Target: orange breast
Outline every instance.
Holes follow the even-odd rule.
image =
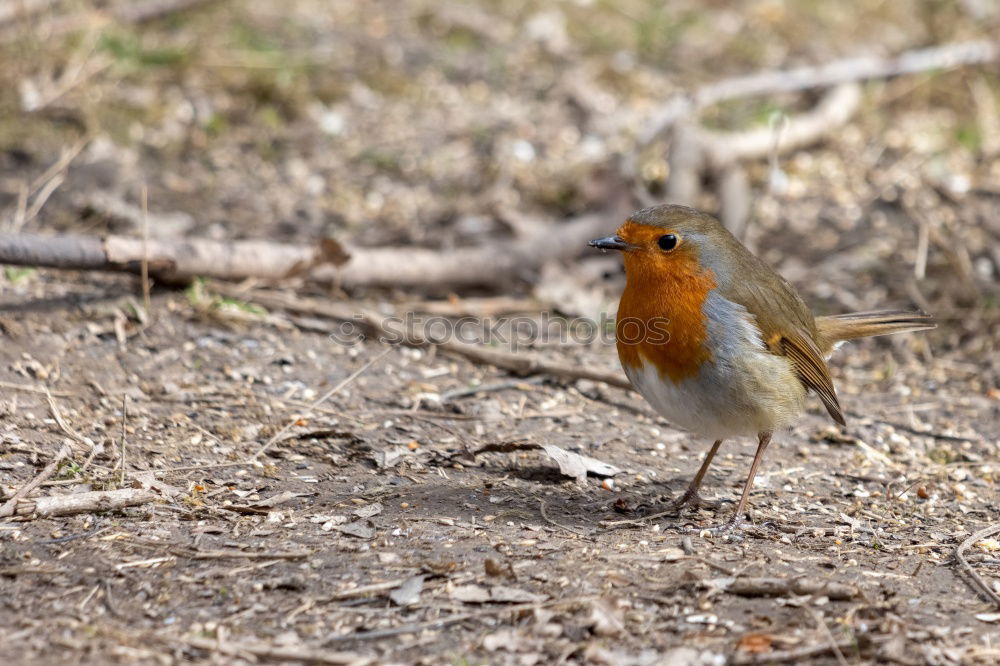
[[[619,305],[616,327],[617,350],[623,366],[641,367],[645,363],[652,363],[662,376],[676,383],[697,374],[701,366],[713,357],[707,343],[706,319],[702,308],[708,294],[716,285],[713,273],[701,269],[693,249],[679,248],[676,252],[663,256],[648,252],[624,253],[627,284]]]

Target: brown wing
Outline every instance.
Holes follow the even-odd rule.
[[[813,315],[796,291],[777,273],[742,247],[732,249],[732,258],[744,264],[755,276],[754,280],[732,280],[721,286],[725,298],[742,305],[755,317],[763,339],[771,352],[788,357],[804,386],[815,391],[833,419],[842,426],[846,424],[822,351],[817,345],[817,328]]]
[[[805,386],[815,391],[834,420],[841,425],[847,425],[827,366],[821,353],[809,336],[793,332],[782,336],[778,342],[782,354],[789,358],[798,376]]]

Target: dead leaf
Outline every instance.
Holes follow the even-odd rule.
[[[360,507],[352,512],[356,516],[363,519],[367,519],[380,514],[383,510],[383,506],[377,502]]]
[[[373,538],[375,534],[375,530],[373,526],[364,520],[359,520],[354,522],[343,525],[334,525],[333,529],[345,534],[365,539]]]
[[[298,493],[290,491],[285,491],[269,497],[252,503],[251,506],[265,508],[275,507],[298,497],[302,497],[311,495],[311,493]]]
[[[401,461],[402,457],[409,451],[404,447],[398,446],[391,446],[375,452],[372,456],[377,467],[381,469],[385,469],[393,467]]]
[[[760,654],[770,652],[773,648],[773,636],[769,634],[755,633],[742,636],[737,645],[738,650],[754,654]]]
[[[484,562],[484,568],[486,575],[493,577],[503,576],[506,572],[499,562],[491,558],[487,558]]]
[[[481,586],[473,584],[455,586],[450,592],[449,596],[452,600],[467,603],[484,603],[490,601],[490,592],[485,588]]]
[[[418,602],[422,590],[425,577],[421,574],[408,579],[389,594],[390,600],[398,606],[408,606]]]
[[[686,558],[687,554],[680,548],[672,548],[661,549],[658,554],[662,555],[664,562],[672,562],[681,560]]]
[[[524,637],[517,634],[514,630],[507,628],[486,635],[483,639],[482,644],[484,649],[489,652],[493,652],[503,649],[511,651],[515,651],[519,645],[524,643]]]
[[[544,601],[548,599],[548,595],[529,592],[518,588],[503,586],[492,586],[489,593],[491,601],[501,603],[536,603]]]
[[[170,485],[160,480],[156,479],[152,472],[140,472],[133,475],[132,487],[155,491],[168,498],[173,498],[184,493],[181,489]]]
[[[574,478],[579,481],[584,480],[588,472],[598,476],[613,476],[623,471],[614,466],[591,457],[571,452],[551,444],[542,444],[541,449],[558,464],[561,474]]]
[[[588,625],[594,634],[600,636],[614,636],[623,633],[625,629],[622,612],[612,600],[604,599],[599,599],[591,602],[591,611],[588,620]]]
[[[688,647],[675,648],[663,654],[657,662],[657,666],[689,666],[693,664],[708,663],[714,663],[708,659],[704,659],[705,653],[700,653],[696,649]]]
[[[319,251],[320,250],[319,262],[326,262],[332,264],[338,268],[348,262],[351,256],[341,243],[332,238],[325,238],[320,241]]]
[[[1000,613],[983,613],[975,615],[976,619],[983,622],[992,623],[1000,622]]]

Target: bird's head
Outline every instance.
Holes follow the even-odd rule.
[[[640,210],[630,215],[618,229],[615,235],[590,241],[589,246],[607,250],[618,250],[623,252],[626,273],[630,280],[646,278],[659,281],[711,271],[716,281],[729,279],[732,269],[735,248],[740,247],[738,242],[718,220],[691,208],[677,205],[661,205]]]

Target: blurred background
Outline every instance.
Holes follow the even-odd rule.
[[[744,3],[628,0],[425,2],[291,0],[280,3],[180,0],[129,3],[91,0],[9,0],[0,9],[0,226],[4,231],[139,234],[141,187],[148,187],[150,234],[159,237],[253,238],[304,243],[334,236],[349,245],[432,248],[483,247],[536,233],[559,243],[565,222],[583,214],[604,214],[610,232],[628,211],[656,201],[682,201],[719,214],[753,248],[798,286],[819,312],[913,305],[932,311],[945,323],[933,346],[985,364],[976,380],[983,391],[997,387],[997,277],[1000,270],[1000,76],[995,56],[965,67],[938,66],[895,77],[857,78],[860,86],[734,96],[687,110],[671,124],[656,124],[672,103],[720,81],[765,70],[896,55],[909,50],[994,38],[1000,25],[1000,8],[985,0],[894,2],[863,0],[833,3],[771,0]],[[361,284],[348,295],[390,299],[507,293],[537,298],[539,307],[587,317],[612,307],[621,276],[616,261],[581,247],[522,267],[475,287],[441,285],[369,292]],[[694,136],[704,139],[693,168],[678,145]],[[8,269],[0,287],[27,289],[23,270]],[[729,154],[729,149],[756,132],[757,149]],[[794,140],[796,119],[812,114],[813,128]]]
[[[127,274],[0,265],[0,494],[14,500],[72,432],[81,444],[38,495],[155,487],[135,509],[2,524],[0,648],[28,661],[96,663],[502,663],[701,664],[776,662],[821,663],[996,664],[999,619],[958,576],[954,549],[996,518],[1000,386],[1000,3],[989,0],[671,0],[281,0],[0,0],[0,249],[16,234],[233,242],[247,240],[312,249],[333,238],[353,256],[338,272],[250,285],[197,280],[181,288]],[[817,400],[768,452],[751,501],[758,525],[744,542],[673,530],[717,524],[730,508],[639,525],[685,487],[708,444],[673,429],[627,389],[611,340],[521,339],[522,349],[334,344],[330,333],[360,312],[564,320],[613,314],[623,282],[620,258],[586,247],[637,208],[669,200],[709,210],[795,285],[817,313],[921,307],[939,318],[939,329],[849,344],[830,363],[849,426],[835,428]],[[751,449],[728,441],[704,484],[709,498],[733,501],[746,475]],[[607,479],[564,474],[538,447],[614,462],[623,472]],[[797,581],[777,599],[744,598],[725,592],[719,574]],[[795,584],[829,579],[858,585],[858,598],[810,596]],[[995,585],[998,541],[985,538],[967,556]]]

